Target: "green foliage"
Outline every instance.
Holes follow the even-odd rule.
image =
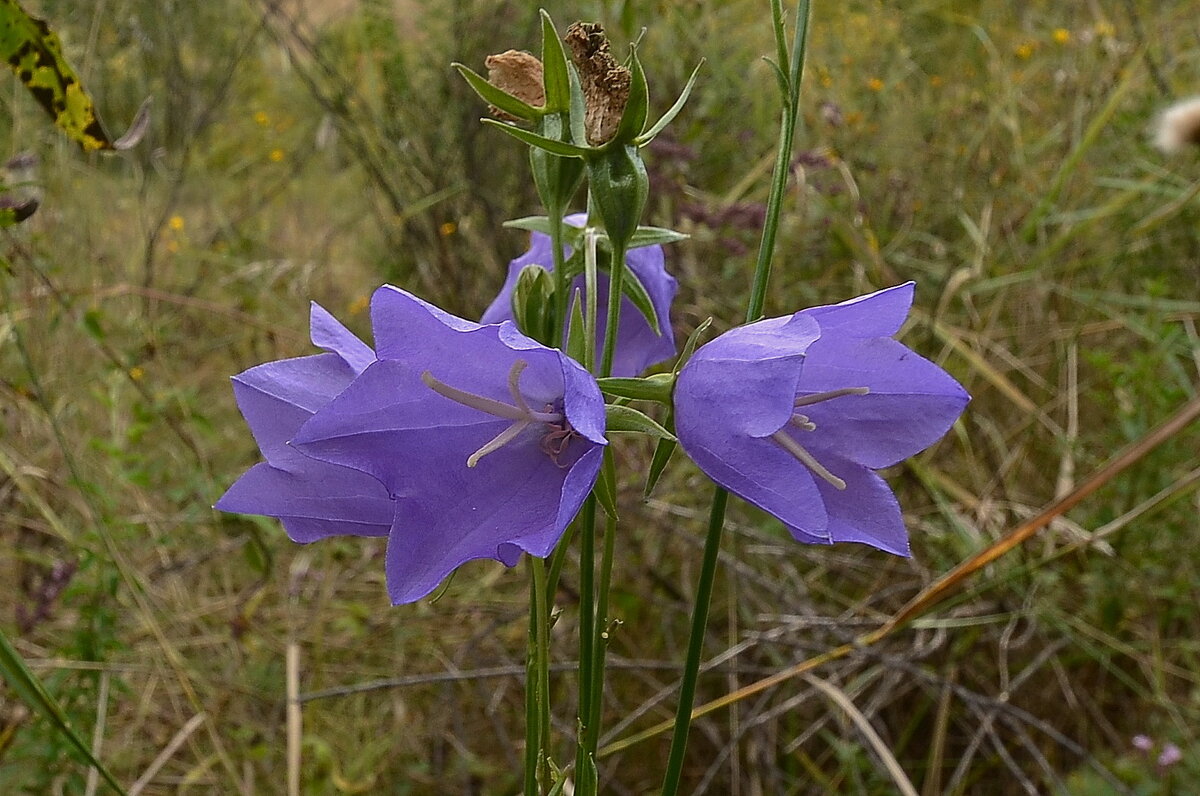
[[[469,318],[483,311],[527,237],[502,222],[540,212],[523,147],[479,126],[480,104],[448,62],[481,68],[485,54],[537,46],[543,25],[535,7],[494,2],[369,4],[292,25],[255,4],[130,2],[112,19],[85,3],[43,0],[71,60],[113,113],[131,116],[143,96],[158,97],[153,150],[94,163],[63,157],[59,137],[17,86],[1,136],[9,151],[37,148],[43,161],[44,208],[1,245],[0,400],[0,530],[3,630],[91,747],[101,669],[111,680],[102,756],[120,782],[133,782],[194,715],[206,718],[171,755],[150,788],[269,791],[286,781],[285,649],[298,645],[302,695],[393,679],[392,686],[304,701],[303,787],[313,793],[376,789],[416,793],[515,792],[519,781],[522,702],[517,679],[525,637],[523,577],[483,562],[464,567],[437,603],[388,608],[377,539],[294,546],[275,522],[218,516],[207,508],[256,454],[227,388],[228,375],[268,359],[307,355],[305,307],[314,298],[366,336],[365,297],[386,278]],[[735,501],[721,559],[701,702],[858,636],[936,575],[1018,523],[1195,394],[1199,207],[1182,199],[1200,177],[1195,157],[1163,158],[1146,143],[1145,127],[1166,100],[1147,59],[1177,96],[1188,95],[1193,3],[853,2],[815,5],[801,117],[767,316],[916,278],[918,311],[904,341],[954,372],[976,396],[959,431],[912,465],[888,474],[908,514],[916,555],[902,562],[849,547],[807,548]],[[816,670],[865,712],[921,792],[1058,792],[1119,792],[1097,765],[1139,792],[1166,782],[1126,741],[1141,731],[1185,750],[1170,782],[1178,793],[1197,776],[1195,495],[1184,479],[1196,466],[1193,428],[968,585],[955,602],[881,646]],[[644,221],[690,235],[668,247],[668,267],[684,285],[674,318],[681,331],[712,315],[716,331],[740,321],[777,131],[776,75],[760,58],[775,52],[764,1],[585,5],[576,13],[607,22],[617,48],[648,26],[639,54],[652,90],[648,119],[658,118],[706,58],[686,110],[643,151],[652,185]],[[614,570],[611,694],[616,739],[663,717],[680,658],[711,487],[671,446],[616,440],[618,471],[652,475],[654,499],[613,501],[623,520]],[[784,793],[895,791],[853,729],[800,679],[699,719],[684,773],[684,791]],[[48,722],[12,715],[12,690],[0,696],[0,778],[17,793],[84,792],[85,766]],[[601,779],[640,793],[657,788],[666,746],[660,737],[598,761]],[[565,576],[558,592],[554,658],[571,658],[577,584]],[[37,577],[62,560],[79,566],[69,585],[52,598]],[[45,601],[46,614],[29,627],[15,625],[16,607]],[[1182,492],[1143,515],[1121,517],[1179,483]],[[1112,554],[1076,535],[1107,527]],[[1019,232],[1037,214],[1032,241]]]

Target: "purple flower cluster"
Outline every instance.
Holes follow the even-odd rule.
[[[266,460],[247,471],[216,504],[220,510],[279,517],[292,540],[307,542],[333,535],[387,536],[386,580],[393,603],[408,603],[426,595],[465,561],[490,557],[512,567],[522,554],[549,556],[596,483],[605,445],[606,406],[595,378],[561,351],[543,346],[521,333],[507,317],[517,273],[528,262],[550,267],[549,239],[535,233],[531,250],[513,262],[504,290],[477,324],[451,315],[398,288],[383,286],[371,301],[374,351],[314,303],[311,316],[312,342],[328,353],[262,364],[233,378],[236,399]],[[970,396],[943,370],[893,339],[907,316],[915,287],[909,283],[848,301],[741,326],[700,347],[679,374],[674,391],[675,427],[682,448],[713,481],[780,519],[797,540],[809,543],[858,542],[907,556],[909,547],[899,504],[877,471],[915,454],[940,439],[963,410]],[[650,293],[662,335],[631,304],[623,315],[617,341],[617,376],[634,376],[675,353],[668,313],[677,285],[665,270],[660,246],[634,250],[628,261]]]

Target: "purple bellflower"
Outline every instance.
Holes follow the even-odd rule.
[[[669,315],[670,307],[678,288],[678,282],[665,269],[663,249],[658,244],[629,250],[626,259],[629,269],[642,282],[651,301],[661,334],[656,334],[651,325],[628,297],[623,298],[615,351],[612,375],[616,377],[635,377],[650,367],[675,356],[676,350]],[[508,273],[501,291],[485,311],[481,319],[484,324],[513,319],[512,300],[520,272],[527,265],[536,264],[551,272],[554,268],[551,241],[548,235],[533,231],[529,250],[510,262]],[[605,309],[607,305],[609,278],[603,271],[598,278],[597,290],[600,310],[597,322],[597,362],[600,357],[606,326]],[[582,227],[586,220],[586,214],[573,214],[563,220],[572,226]],[[582,274],[573,281],[570,291],[584,291],[584,278]],[[571,256],[568,247],[564,256]]]
[[[304,454],[369,475],[381,482],[398,506],[390,528],[386,559],[388,592],[395,605],[426,597],[454,568],[471,559],[493,558],[513,567],[523,551],[542,558],[550,553],[592,489],[600,469],[605,440],[605,403],[594,378],[570,358],[521,334],[511,322],[483,325],[457,318],[397,288],[385,285],[372,296],[371,312],[378,360],[367,367],[347,389],[305,423],[292,442]]]
[[[379,481],[361,472],[307,457],[287,444],[303,424],[344,389],[376,358],[374,352],[316,303],[311,304],[311,342],[330,353],[264,363],[232,378],[235,398],[266,461],[253,466],[235,482],[214,506],[221,511],[279,517],[292,540],[303,543],[334,535],[386,536],[393,520],[394,503]]]
[[[911,306],[915,285],[908,283],[834,305],[818,307],[736,328],[700,348],[679,374],[674,393],[676,433],[684,450],[715,482],[780,519],[798,541],[809,543],[861,542],[898,555],[909,555],[909,543],[897,500],[877,471],[922,451],[945,434],[970,400],[965,390],[942,369],[891,338],[901,328]]]

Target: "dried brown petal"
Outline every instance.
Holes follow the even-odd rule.
[[[539,59],[528,52],[509,50],[503,53],[489,56],[484,60],[488,71],[488,82],[533,107],[544,107],[545,97],[543,79],[543,66]],[[489,106],[489,111],[498,118],[509,121],[519,120],[493,106]]]
[[[618,128],[630,94],[631,72],[612,57],[608,40],[601,24],[576,22],[569,27],[564,40],[570,49],[579,72],[585,103],[585,128],[588,144],[598,146],[612,139]]]

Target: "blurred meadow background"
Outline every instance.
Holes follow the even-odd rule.
[[[492,562],[468,563],[435,600],[392,609],[383,586],[382,541],[353,539],[294,546],[274,520],[218,514],[209,507],[258,454],[234,403],[227,377],[266,360],[307,354],[308,301],[316,300],[365,336],[369,293],[386,280],[466,317],[478,317],[527,239],[501,222],[539,212],[522,146],[477,122],[485,109],[448,65],[458,60],[480,71],[487,53],[539,47],[537,4],[489,0],[29,1],[28,10],[50,21],[111,128],[123,127],[146,95],[155,99],[148,139],[123,156],[84,155],[56,132],[14,77],[1,95],[0,154],[38,153],[43,196],[37,215],[0,236],[0,626],[119,779],[142,793],[283,793],[291,770],[305,793],[502,794],[520,790],[527,575]],[[1200,92],[1200,25],[1193,0],[916,0],[906,3],[815,2],[800,129],[767,313],[774,316],[914,279],[918,302],[903,341],[955,374],[975,399],[946,440],[888,474],[907,513],[915,556],[905,561],[861,546],[802,547],[774,519],[732,502],[698,702],[713,700],[877,628],[923,586],[1032,517],[1195,397],[1200,379],[1200,146],[1169,158],[1151,145],[1153,118],[1171,101]],[[1023,545],[974,574],[954,597],[887,638],[707,714],[692,727],[685,792],[735,794],[899,793],[886,749],[918,794],[1200,794],[1200,455],[1200,428],[1184,429]],[[654,184],[645,222],[690,233],[666,255],[683,288],[673,318],[680,340],[708,316],[723,331],[742,316],[778,129],[778,90],[761,56],[774,52],[767,0],[644,2],[547,3],[561,30],[574,19],[603,20],[620,54],[641,29],[654,113],[666,110],[700,57],[708,59],[690,104],[647,154]],[[617,553],[606,745],[672,718],[711,486],[681,455],[646,503],[631,480]],[[89,772],[57,732],[0,686],[0,793],[87,793]],[[648,794],[659,786],[669,735],[662,732],[604,756],[600,780],[612,794]],[[574,583],[565,568],[555,661],[575,660]],[[649,445],[621,443],[617,460],[632,479],[647,468]],[[560,738],[575,731],[567,672],[555,712]],[[1169,743],[1182,753],[1172,766],[1157,762]]]

